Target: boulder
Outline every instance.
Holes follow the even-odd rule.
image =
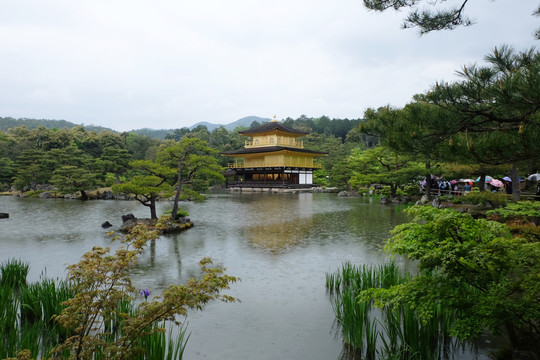
[[[9,218],[9,214],[7,213],[0,213],[0,219],[3,218]]]
[[[44,192],[42,192],[39,196],[39,198],[43,198],[45,199],[52,198],[52,194],[50,192],[46,191]]]
[[[338,197],[346,197],[348,196],[348,192],[344,190],[342,192],[341,190],[338,194]]]
[[[133,214],[129,213],[131,214],[122,215],[122,223],[124,224],[129,221],[132,220],[136,220],[136,218]]]
[[[108,228],[114,226],[108,221],[105,222],[101,224],[102,228]]]
[[[105,200],[112,200],[114,199],[114,195],[113,195],[112,191],[105,191],[102,195],[101,193],[100,199]]]
[[[381,197],[380,201],[380,205],[381,204],[385,205],[388,204],[389,201],[388,198],[384,197]]]

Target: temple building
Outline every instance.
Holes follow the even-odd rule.
[[[275,119],[256,128],[240,131],[239,134],[252,138],[246,141],[243,149],[222,153],[234,158],[234,162],[229,164],[229,168],[226,174],[228,188],[313,188],[313,170],[318,169],[322,165],[314,163],[314,158],[326,155],[327,153],[304,149],[303,142],[298,140],[299,137],[307,135],[307,132],[289,128],[281,124]]]

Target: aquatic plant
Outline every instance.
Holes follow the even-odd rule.
[[[67,338],[67,332],[58,324],[53,321],[53,317],[59,314],[63,308],[62,303],[73,296],[73,291],[66,281],[46,279],[43,274],[38,282],[27,284],[26,277],[29,265],[19,260],[10,260],[0,265],[3,270],[3,274],[8,274],[0,284],[0,358],[14,357],[21,350],[26,349],[30,357],[46,356],[53,347],[60,341]]]
[[[377,355],[382,358],[417,359],[441,359],[446,354],[451,353],[460,342],[449,335],[453,319],[453,311],[449,310],[442,301],[432,309],[433,315],[428,322],[419,316],[416,309],[406,305],[395,304],[391,306],[386,306],[380,309],[373,307],[373,300],[368,296],[363,296],[368,289],[387,289],[399,284],[403,284],[414,280],[411,275],[401,271],[394,261],[377,266],[355,266],[349,263],[344,263],[339,271],[326,274],[326,286],[331,295],[331,299],[337,322],[340,326],[345,345],[354,349],[367,359],[375,359]]]
[[[15,259],[11,259],[0,265],[0,286],[4,287],[5,286],[13,288],[16,290],[18,290],[26,286],[26,280],[29,269],[29,265],[20,260]]]

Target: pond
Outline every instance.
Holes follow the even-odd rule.
[[[382,206],[370,198],[346,198],[324,193],[275,194],[265,193],[209,194],[209,199],[202,203],[182,203],[181,207],[188,211],[195,227],[180,234],[164,236],[152,243],[140,259],[133,276],[134,283],[141,289],[148,289],[154,294],[173,283],[181,283],[200,274],[198,263],[202,257],[211,257],[215,264],[227,268],[227,274],[242,278],[225,293],[240,299],[239,303],[211,303],[201,312],[192,311],[188,317],[190,337],[185,354],[185,359],[323,359],[342,359],[343,345],[328,295],[325,290],[325,274],[336,270],[347,260],[355,264],[379,264],[388,257],[380,251],[391,229],[407,218],[392,206]],[[110,238],[101,226],[104,221],[112,222],[114,231],[121,223],[121,215],[131,213],[138,217],[148,217],[150,211],[135,201],[100,201],[46,200],[9,197],[0,197],[0,212],[9,212],[11,218],[0,220],[0,262],[13,258],[22,259],[30,264],[29,281],[36,281],[44,271],[48,277],[64,277],[66,266],[79,261],[81,255],[95,246],[110,246]],[[173,207],[170,202],[159,202],[158,213]],[[410,266],[404,260],[402,266]]]

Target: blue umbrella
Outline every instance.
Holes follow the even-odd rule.
[[[490,176],[486,175],[485,178],[485,182],[487,183],[491,182],[494,178]],[[480,178],[482,177],[478,177],[475,181],[476,182],[480,181]]]

